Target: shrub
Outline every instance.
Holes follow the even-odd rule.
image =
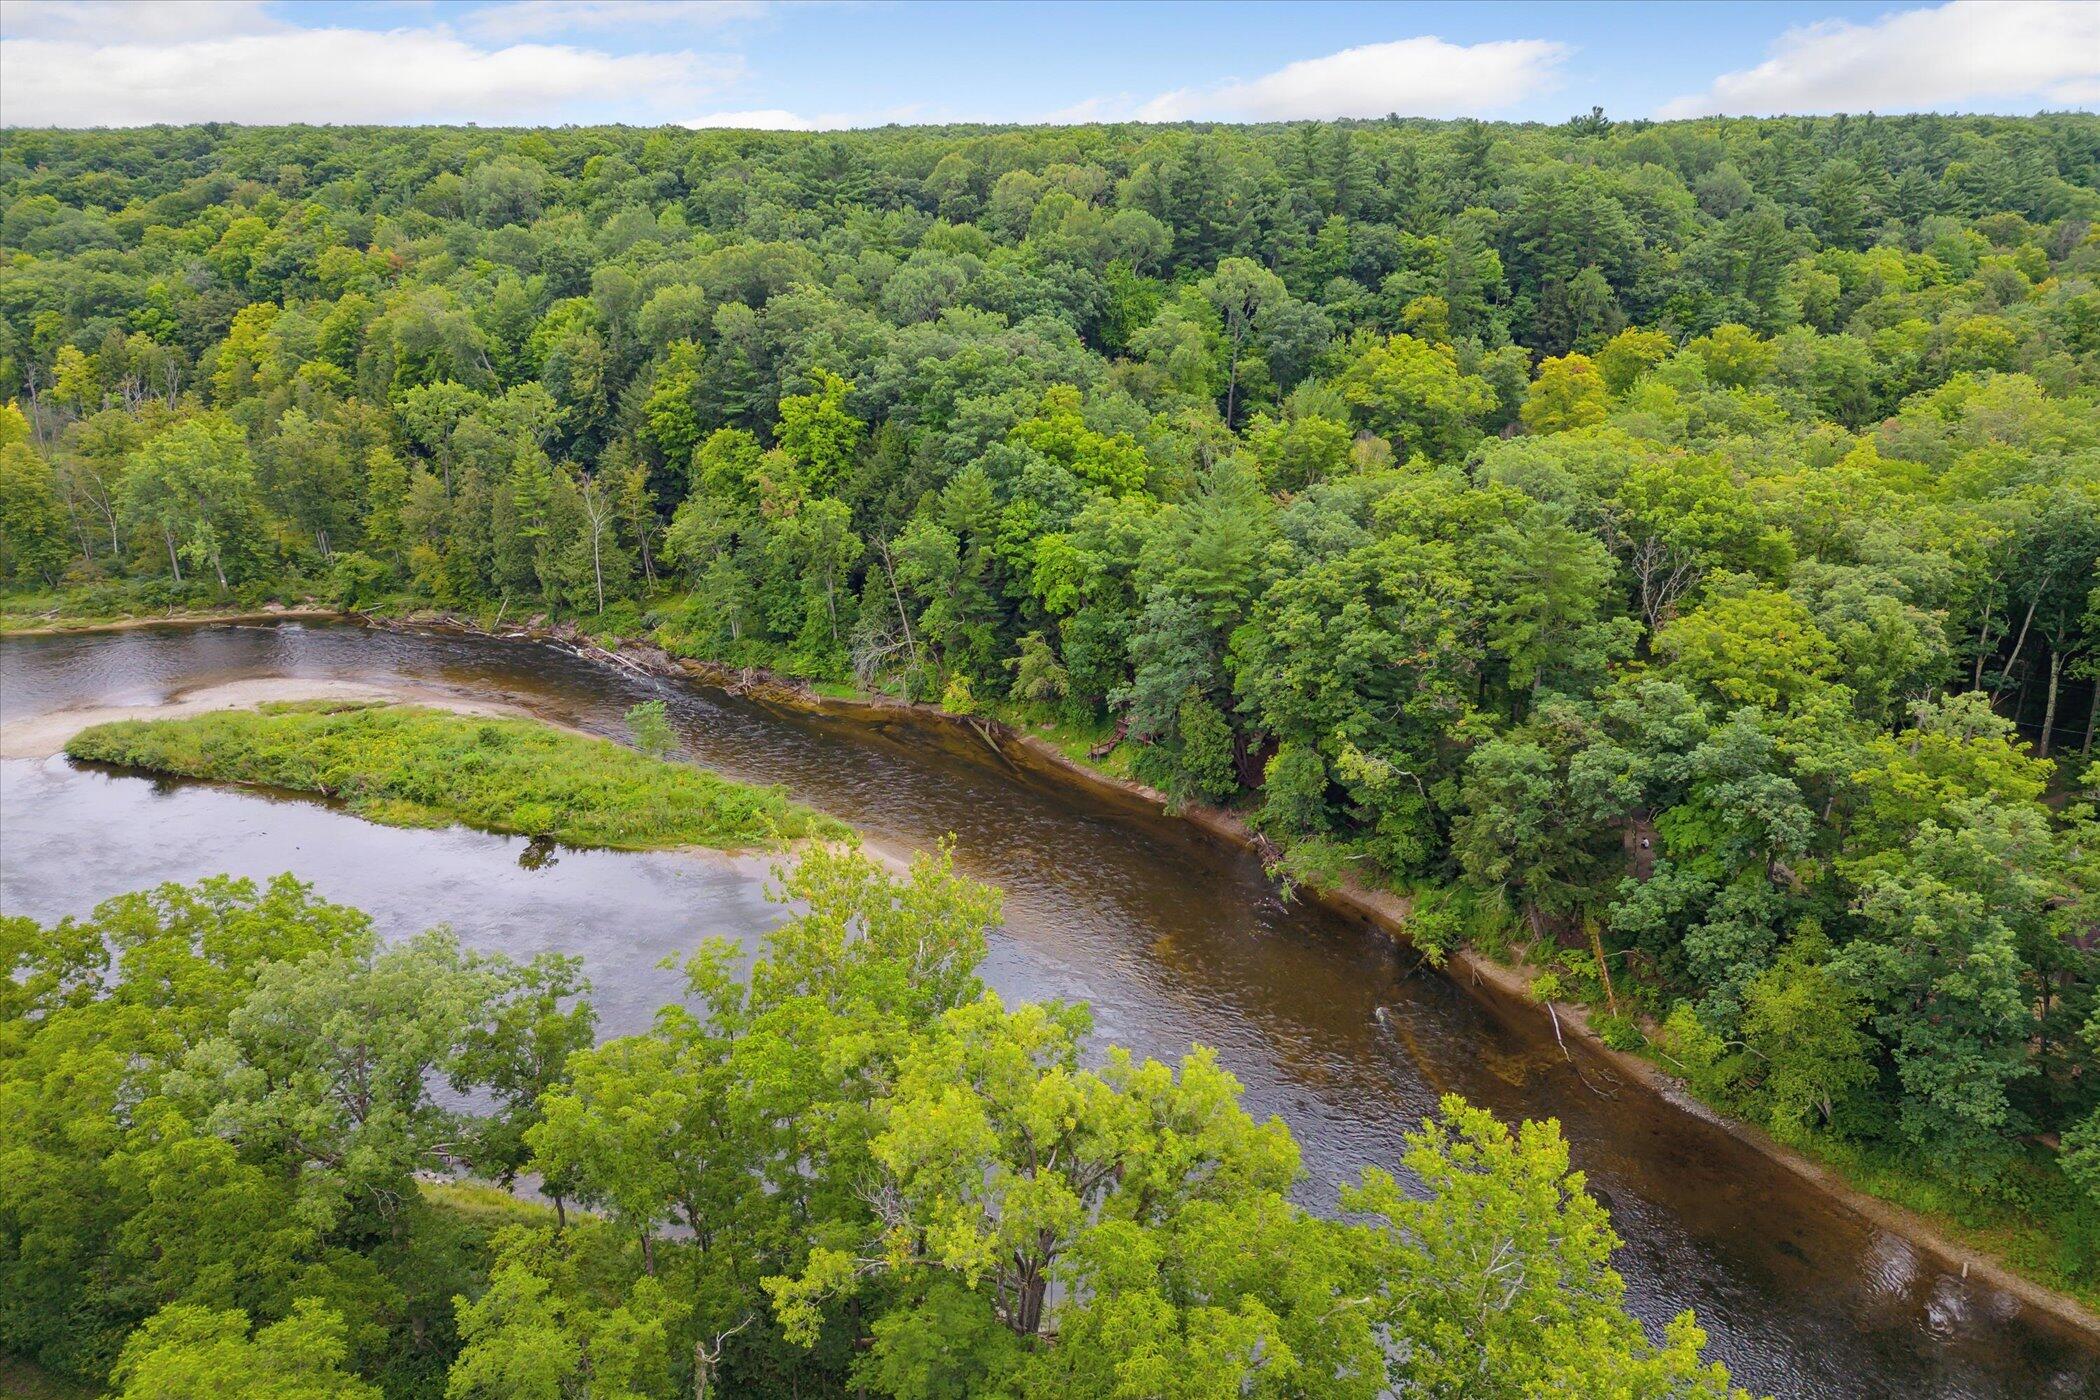
[[[1218,801],[1230,795],[1237,787],[1231,729],[1222,712],[1192,690],[1182,701],[1176,716],[1180,747],[1176,796]]]
[[[625,721],[637,749],[647,756],[661,758],[668,756],[677,748],[677,737],[668,719],[665,703],[661,699],[636,704],[626,712]]]
[[[1265,766],[1261,806],[1255,818],[1256,825],[1265,832],[1280,835],[1322,832],[1327,829],[1326,801],[1328,780],[1325,762],[1312,745],[1292,742],[1283,743]]]
[[[390,572],[384,564],[359,551],[347,551],[337,556],[328,576],[327,595],[336,606],[353,609],[375,600],[382,595],[390,578]]]
[[[1648,1040],[1634,1017],[1624,1013],[1603,1013],[1592,1018],[1591,1026],[1601,1041],[1611,1049],[1622,1051],[1634,1051],[1646,1044]]]

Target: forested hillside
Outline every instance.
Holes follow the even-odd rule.
[[[1276,847],[1279,879],[1358,878],[1415,892],[1421,945],[1529,943],[1544,994],[1591,1001],[1611,1039],[1656,1048],[1705,1095],[1790,1137],[1906,1176],[1946,1209],[2045,1218],[2047,1247],[2023,1262],[2059,1281],[2100,1280],[2100,833],[2088,804],[2100,658],[2100,118],[1904,118],[1614,123],[1597,114],[1554,128],[1404,121],[1252,127],[910,128],[821,136],[627,129],[181,129],[0,135],[0,402],[0,553],[13,611],[116,612],[316,593],[344,603],[568,616],[689,655],[1052,723],[1180,799],[1239,804]]]

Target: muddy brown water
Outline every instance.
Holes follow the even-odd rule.
[[[1952,1274],[1691,1113],[1563,1059],[1546,1026],[1479,1000],[1373,933],[1278,899],[1251,858],[1218,849],[1178,822],[1125,810],[1003,765],[987,751],[907,725],[872,725],[781,713],[701,687],[618,675],[545,645],[286,622],[0,640],[0,717],[14,719],[73,707],[155,703],[200,685],[294,676],[410,685],[519,705],[546,718],[617,737],[637,700],[664,699],[690,759],[741,779],[779,784],[891,847],[923,848],[952,832],[963,869],[1004,889],[1006,918],[984,972],[1003,995],[1088,1000],[1101,1038],[1166,1058],[1207,1043],[1245,1085],[1251,1110],[1283,1115],[1305,1150],[1307,1205],[1328,1209],[1363,1164],[1397,1165],[1402,1134],[1451,1091],[1508,1116],[1556,1116],[1625,1244],[1616,1257],[1634,1311],[1652,1327],[1691,1307],[1739,1383],[1781,1397],[2100,1395],[2100,1348],[2007,1295]],[[93,771],[59,758],[0,762],[0,908],[50,921],[122,891],[224,871],[259,877],[290,869],[328,897],[365,907],[391,935],[449,922],[469,944],[521,954],[554,948],[584,957],[607,1034],[638,1030],[679,985],[659,964],[711,933],[753,944],[780,916],[752,863],[528,847],[515,837],[380,828],[313,802]]]

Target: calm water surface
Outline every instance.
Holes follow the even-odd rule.
[[[1306,1202],[1319,1209],[1365,1164],[1396,1165],[1403,1132],[1452,1091],[1509,1116],[1555,1116],[1626,1245],[1616,1258],[1636,1312],[1652,1325],[1692,1307],[1739,1383],[1783,1397],[2100,1395],[2100,1352],[2003,1294],[1949,1274],[1700,1120],[1590,1064],[1579,1074],[1528,1015],[1506,1018],[1384,941],[1318,912],[1280,904],[1251,859],[1214,848],[1178,824],[1082,798],[910,726],[874,727],[779,713],[702,688],[617,676],[546,646],[280,623],[0,641],[0,715],[11,719],[75,706],[151,703],[200,686],[267,676],[403,682],[514,702],[548,718],[618,737],[632,703],[663,698],[692,759],[742,780],[779,783],[890,847],[923,848],[952,832],[963,869],[1006,890],[1006,926],[994,940],[985,975],[1004,995],[1087,999],[1102,1037],[1165,1058],[1208,1043],[1245,1084],[1251,1110],[1283,1115],[1306,1150]],[[711,933],[754,943],[777,919],[759,863],[565,850],[533,869],[522,841],[459,830],[428,832],[375,827],[315,803],[82,770],[62,759],[0,762],[0,908],[49,920],[126,890],[223,871],[261,877],[290,869],[326,896],[367,908],[390,935],[448,922],[472,945],[523,955],[554,948],[584,957],[607,1034],[638,1030],[679,985],[659,964]]]

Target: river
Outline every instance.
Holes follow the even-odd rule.
[[[1571,1065],[1537,1017],[1483,1001],[1373,933],[1277,898],[1251,857],[1217,848],[1184,825],[1087,797],[921,728],[786,714],[698,686],[619,675],[548,646],[337,625],[281,623],[0,639],[0,716],[14,720],[69,707],[157,703],[190,688],[282,676],[406,684],[519,705],[545,718],[617,737],[632,703],[663,698],[689,758],[738,779],[781,784],[890,849],[923,849],[952,832],[962,869],[1005,890],[1005,925],[993,940],[985,977],[1005,995],[1090,1001],[1100,1038],[1168,1059],[1205,1042],[1243,1082],[1251,1111],[1283,1115],[1305,1150],[1307,1205],[1327,1208],[1363,1164],[1395,1165],[1403,1134],[1450,1091],[1511,1117],[1554,1115],[1626,1246],[1615,1256],[1634,1311],[1652,1326],[1692,1307],[1739,1383],[1781,1397],[2022,1397],[2100,1394],[2100,1349],[2007,1294],[1950,1273],[1702,1119],[1592,1064]],[[390,936],[449,922],[469,945],[519,954],[557,948],[585,958],[606,1034],[639,1030],[678,984],[659,964],[711,933],[754,943],[778,918],[757,862],[567,850],[544,853],[513,837],[379,828],[314,802],[85,770],[57,758],[0,762],[0,909],[49,921],[126,890],[223,871],[259,877],[290,869],[325,896],[367,908]]]

